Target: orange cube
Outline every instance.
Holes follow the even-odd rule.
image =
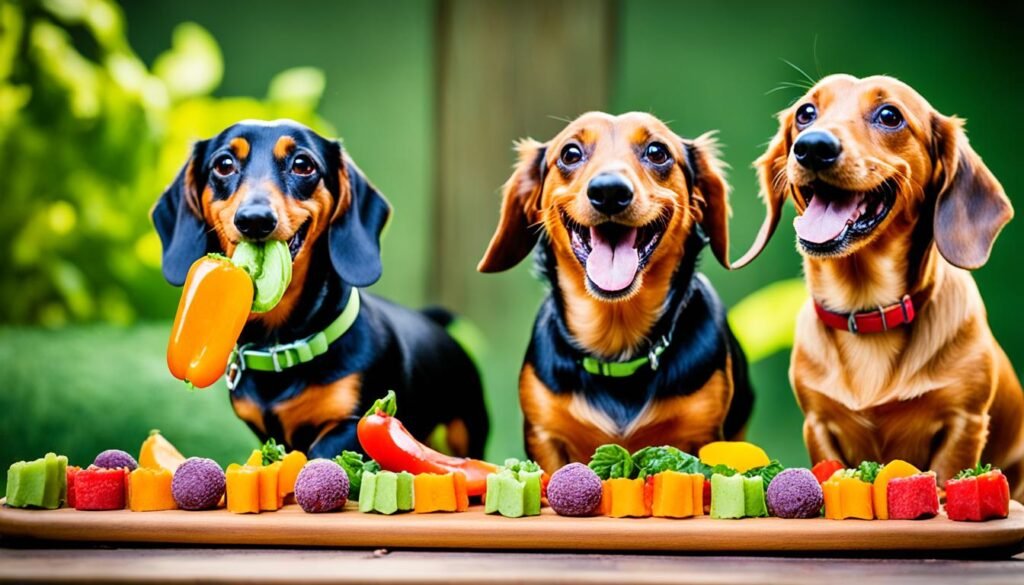
[[[842,519],[853,518],[869,520],[874,519],[872,484],[863,481],[854,477],[840,477],[842,473],[838,472],[822,485],[825,504],[825,517],[829,519]]]
[[[282,498],[293,493],[296,480],[299,473],[307,461],[306,455],[299,451],[291,451],[286,454],[281,461],[281,466],[278,477],[278,486],[279,493]]]
[[[233,513],[260,513],[260,468],[247,465],[232,464],[227,467],[226,474],[226,489],[227,509]]]
[[[139,467],[131,472],[128,477],[128,506],[130,510],[139,512],[169,510],[177,508],[172,495],[171,486],[173,475],[171,471],[163,468],[149,468]]]
[[[601,507],[602,514],[617,518],[626,517],[643,517],[650,516],[650,512],[647,508],[644,495],[645,482],[641,479],[634,479],[617,478],[604,480]]]
[[[283,504],[283,496],[279,490],[279,476],[282,465],[280,461],[258,468],[259,480],[259,506],[261,511],[275,511],[281,508]]]
[[[451,512],[459,511],[460,503],[456,491],[456,482],[454,473],[441,474],[424,473],[414,476],[414,513]],[[459,473],[465,486],[465,476]],[[468,497],[464,507],[468,507]]]
[[[692,516],[703,512],[703,475],[682,473],[674,471],[664,471],[653,476],[653,492],[652,515],[656,517],[683,518]],[[699,481],[700,489],[698,493],[694,488],[694,484]]]

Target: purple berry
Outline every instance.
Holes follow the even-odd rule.
[[[172,479],[172,495],[179,508],[186,510],[203,510],[215,508],[225,493],[226,481],[224,472],[215,461],[205,458],[192,457],[186,460],[177,468]]]
[[[586,516],[594,513],[601,501],[602,493],[602,482],[595,472],[585,465],[577,462],[569,464],[556,471],[551,477],[547,489],[547,496],[550,507],[558,514],[565,516]]]
[[[296,501],[304,511],[310,513],[329,512],[343,508],[348,498],[350,485],[348,476],[344,469],[335,462],[325,459],[315,459],[306,463],[297,477],[294,492]]]
[[[108,469],[126,468],[130,471],[134,470],[138,467],[138,463],[133,456],[124,451],[116,449],[109,449],[98,454],[94,460],[93,464],[97,467]]]
[[[777,475],[769,485],[766,494],[767,504],[771,514],[783,518],[815,518],[819,516],[824,501],[822,489],[816,478],[810,470],[801,468],[785,469]]]

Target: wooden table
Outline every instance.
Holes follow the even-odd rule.
[[[241,581],[259,583],[340,582],[453,583],[698,583],[731,584],[787,583],[816,585],[855,582],[859,585],[897,581],[903,584],[923,583],[1024,584],[1024,554],[1006,560],[855,559],[752,557],[475,552],[373,551],[291,549],[89,547],[64,549],[52,544],[0,541],[0,582],[123,582],[172,583],[193,582],[216,583]]]

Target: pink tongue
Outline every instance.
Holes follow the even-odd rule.
[[[857,212],[862,195],[853,195],[841,201],[827,201],[820,197],[814,197],[803,214],[797,217],[794,222],[795,230],[800,238],[811,243],[823,243],[831,240],[840,235],[848,223],[855,221],[860,216]]]
[[[587,259],[586,268],[587,275],[594,284],[604,291],[614,292],[627,288],[633,281],[639,268],[639,253],[634,247],[638,231],[633,227],[617,241],[614,246],[602,237],[600,231],[592,227],[590,231],[591,241],[591,251]]]

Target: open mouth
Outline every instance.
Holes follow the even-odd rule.
[[[591,290],[601,296],[611,299],[629,295],[638,276],[644,269],[661,240],[672,213],[669,208],[661,217],[641,227],[635,227],[611,222],[607,222],[594,226],[582,226],[562,212],[563,222],[569,232],[572,250],[577,259],[584,268]]]
[[[894,179],[888,179],[870,191],[849,191],[818,181],[800,188],[807,203],[805,211],[793,222],[801,246],[811,254],[827,255],[839,252],[856,239],[867,235],[883,221],[893,206],[898,185]]]
[[[294,234],[288,241],[288,246],[293,261],[301,249],[309,229],[310,221],[307,220]]]

